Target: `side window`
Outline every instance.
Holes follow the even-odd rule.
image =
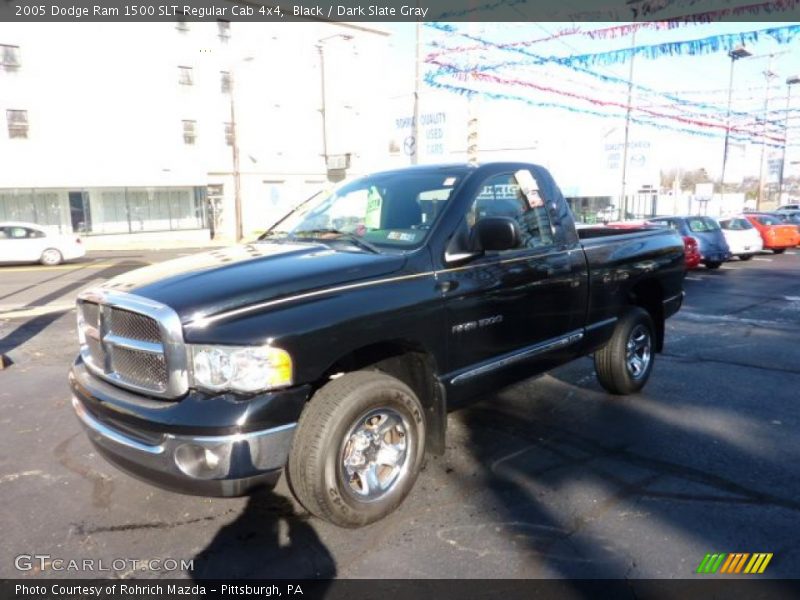
[[[46,234],[42,231],[34,229],[26,228],[27,233],[27,237],[30,238],[44,238]]]
[[[487,180],[467,213],[467,223],[471,229],[481,218],[501,216],[513,218],[517,221],[521,234],[521,247],[536,248],[551,246],[554,242],[552,223],[543,199],[539,194],[534,178],[528,170],[518,172],[498,175]]]
[[[28,237],[28,229],[21,227],[7,227],[6,231],[9,237],[13,239],[23,239]]]

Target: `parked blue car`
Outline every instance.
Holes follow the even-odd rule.
[[[697,241],[701,257],[701,261],[708,269],[716,269],[724,262],[732,258],[731,252],[718,223],[714,219],[704,216],[671,216],[667,217],[658,217],[647,220],[654,223],[661,223],[670,227],[678,232],[683,236],[690,236]]]

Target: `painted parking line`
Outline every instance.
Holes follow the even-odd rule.
[[[771,258],[765,258],[759,257],[755,257],[751,260],[765,262],[771,262],[774,260]]]
[[[686,276],[685,278],[686,280],[695,281],[703,281],[703,278],[699,277],[690,276]]]
[[[75,309],[75,304],[72,302],[68,303],[50,304],[44,306],[34,307],[30,307],[20,306],[16,307],[0,306],[0,319],[7,319],[28,318],[40,316],[53,313],[70,311]]]
[[[102,262],[104,263],[93,263],[89,264],[81,263],[52,266],[32,266],[6,267],[0,268],[0,273],[17,272],[39,272],[63,270],[96,269],[101,268],[105,268],[117,265],[117,263]]]

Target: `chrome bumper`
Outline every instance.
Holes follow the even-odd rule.
[[[296,424],[292,423],[262,431],[216,436],[203,436],[163,434],[157,442],[151,441],[146,442],[102,422],[90,413],[79,399],[73,396],[72,404],[91,441],[108,460],[123,470],[154,484],[183,493],[220,496],[236,496],[244,494],[254,487],[274,484],[287,460]]]

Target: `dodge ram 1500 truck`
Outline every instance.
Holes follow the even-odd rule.
[[[254,242],[182,258],[132,271],[78,295],[77,306],[80,351],[69,376],[75,411],[99,452],[121,469],[157,485],[193,494],[232,496],[275,482],[285,467],[291,491],[310,512],[341,526],[357,527],[381,518],[397,507],[414,484],[426,454],[444,452],[447,412],[472,398],[591,353],[600,384],[612,394],[631,394],[645,386],[664,341],[665,320],[679,309],[683,300],[684,251],[682,238],[666,228],[621,230],[599,227],[577,230],[568,206],[547,169],[526,162],[412,167],[361,177],[303,202]]]

